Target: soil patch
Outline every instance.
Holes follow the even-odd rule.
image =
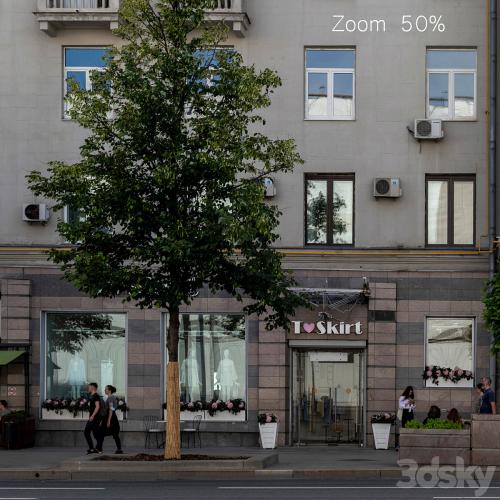
[[[110,456],[107,455],[94,459],[100,461],[122,461],[153,462],[174,461],[178,460],[166,460],[163,455],[143,454],[136,454],[138,455],[128,456],[124,455]],[[246,460],[250,457],[247,456],[232,457],[230,456],[213,456],[207,455],[188,454],[180,456],[182,461],[213,461]]]

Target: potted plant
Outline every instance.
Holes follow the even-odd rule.
[[[35,443],[35,418],[30,416],[24,411],[14,411],[2,417],[1,424],[1,445],[9,449],[19,449],[33,447]]]
[[[372,416],[371,420],[375,446],[376,449],[388,449],[390,436],[391,426],[395,421],[396,415],[392,413],[380,413]]]
[[[267,449],[272,449],[276,448],[278,425],[279,419],[275,414],[269,413],[262,413],[258,415],[260,439],[262,448]]]

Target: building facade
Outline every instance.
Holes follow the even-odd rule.
[[[373,445],[369,418],[375,413],[396,411],[398,396],[408,384],[415,388],[418,418],[433,404],[448,410],[454,407],[467,417],[474,409],[476,380],[489,373],[489,334],[482,321],[482,294],[488,275],[488,1],[440,0],[414,3],[409,0],[348,1],[308,0],[225,0],[207,18],[216,21],[224,18],[231,28],[228,44],[243,55],[245,62],[277,70],[284,81],[265,114],[267,135],[294,138],[305,162],[292,173],[275,176],[273,201],[282,211],[278,248],[284,253],[284,266],[295,274],[299,289],[310,295],[314,310],[297,311],[290,331],[267,332],[259,318],[242,316],[242,305],[224,294],[212,295],[204,289],[183,312],[181,327],[181,395],[184,420],[201,414],[205,444],[257,444],[257,413],[271,411],[280,416],[279,439],[282,445],[339,441]],[[36,199],[27,188],[24,175],[52,160],[76,161],[85,132],[67,117],[64,105],[65,79],[73,76],[83,88],[89,84],[89,71],[99,66],[103,49],[118,42],[111,30],[118,21],[116,0],[20,0],[0,3],[0,59],[5,70],[0,76],[0,214],[1,350],[19,350],[19,356],[0,366],[0,397],[18,408],[26,404],[39,419],[38,443],[74,446],[80,442],[81,413],[42,408],[43,401],[79,400],[88,381],[115,385],[130,408],[122,425],[127,445],[143,443],[143,417],[150,415],[161,417],[165,391],[165,312],[142,310],[116,300],[89,299],[63,280],[59,271],[43,254],[50,246],[65,245],[55,231],[57,217],[71,217],[71,213],[51,213],[46,224],[24,222],[24,205],[50,204],[50,200]],[[460,370],[458,382],[423,377],[426,365]],[[227,409],[201,410],[188,403],[221,399],[242,407],[238,413]],[[29,346],[29,384],[23,359],[25,346]],[[416,140],[415,134],[435,134],[435,140]],[[415,119],[427,120],[415,130]]]

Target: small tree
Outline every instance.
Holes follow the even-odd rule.
[[[484,310],[483,315],[485,323],[491,333],[492,338],[491,347],[493,353],[497,355],[500,351],[500,273],[497,273],[488,284],[484,296]]]
[[[81,214],[72,223],[58,222],[58,231],[73,247],[51,250],[50,257],[63,268],[65,278],[91,297],[121,297],[143,308],[161,308],[168,311],[167,426],[166,458],[180,458],[180,410],[178,348],[181,304],[189,304],[198,290],[207,285],[212,292],[226,290],[239,301],[250,298],[243,312],[264,316],[267,328],[286,327],[296,307],[307,303],[289,289],[294,279],[282,270],[280,254],[271,247],[278,237],[279,210],[265,201],[262,179],[272,173],[290,171],[301,161],[292,139],[269,139],[260,130],[264,122],[257,111],[270,105],[270,96],[281,80],[274,71],[245,66],[239,53],[218,49],[227,35],[223,26],[208,27],[204,24],[205,10],[216,7],[214,0],[158,0],[153,8],[148,0],[124,0],[121,11],[121,24],[116,33],[125,41],[122,47],[111,49],[107,68],[92,75],[92,91],[83,91],[73,82],[68,100],[70,116],[88,131],[78,163],[50,162],[47,174],[35,171],[27,176],[33,193],[55,200],[54,210],[70,205]]]

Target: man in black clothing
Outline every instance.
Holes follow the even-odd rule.
[[[92,435],[93,434],[95,439],[98,440],[100,423],[100,410],[101,402],[99,394],[97,392],[98,387],[97,383],[91,383],[88,385],[89,401],[89,418],[85,427],[84,433],[88,446],[87,454],[96,453],[100,453],[94,446]]]
[[[485,389],[481,399],[480,414],[496,414],[496,408],[495,393],[491,386],[491,379],[488,377],[483,377],[482,381]]]

